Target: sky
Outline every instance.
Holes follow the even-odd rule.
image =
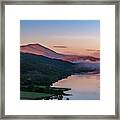
[[[69,54],[80,55],[89,55],[97,57],[99,56],[100,48],[100,21],[98,20],[21,20],[20,23],[20,39],[21,45],[24,45],[32,43],[38,43],[55,51],[59,53]]]

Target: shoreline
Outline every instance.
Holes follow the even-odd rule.
[[[73,75],[90,75],[94,74],[92,75],[98,74],[99,76],[100,72],[82,72],[80,73],[75,73],[68,76],[57,81],[53,83],[51,83],[53,84],[49,86],[51,87],[55,87],[52,85],[58,82],[68,78],[69,77]]]

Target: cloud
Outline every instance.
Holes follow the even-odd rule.
[[[95,57],[101,58],[100,57],[100,50],[90,49],[86,49],[86,52],[87,50],[90,54],[91,55]]]
[[[86,51],[95,52],[100,52],[100,50],[88,49],[86,49]]]
[[[56,45],[52,47],[59,48],[67,48],[67,46],[57,45]]]

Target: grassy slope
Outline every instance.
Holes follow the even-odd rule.
[[[53,94],[44,93],[30,92],[26,92],[22,91],[21,93],[20,91],[20,95],[21,99],[42,99],[48,97],[53,96]]]

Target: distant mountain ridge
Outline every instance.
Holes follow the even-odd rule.
[[[29,53],[37,55],[41,55],[49,58],[55,59],[59,59],[65,61],[74,62],[72,63],[83,61],[83,60],[88,62],[89,61],[95,62],[100,60],[100,58],[96,58],[91,56],[85,56],[71,55],[67,55],[58,53],[52,50],[37,43],[38,44],[32,44],[24,45],[20,46],[20,49],[21,53]]]

